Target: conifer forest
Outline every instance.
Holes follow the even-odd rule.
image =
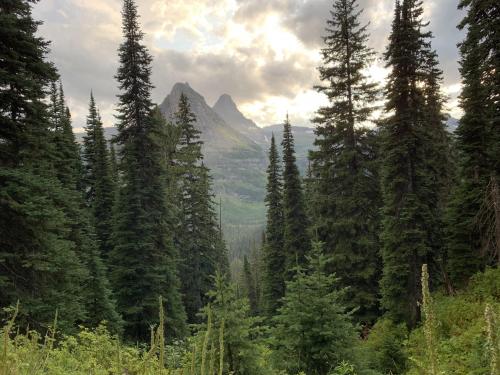
[[[322,32],[315,35],[317,63],[303,83],[318,99],[305,127],[295,126],[297,108],[243,107],[248,114],[280,113],[280,125],[262,129],[241,114],[229,95],[222,95],[213,108],[187,84],[176,84],[164,103],[157,103],[154,88],[163,84],[156,74],[158,35],[151,35],[152,21],[143,0],[58,1],[0,0],[0,375],[72,374],[82,375],[500,375],[500,1],[491,0],[419,0],[390,0],[386,37],[374,48],[372,30],[380,20],[367,18],[385,1],[327,0],[329,10],[318,18]],[[63,37],[74,27],[92,31],[95,56],[108,56],[104,40],[119,32],[120,43],[112,52],[118,68],[111,72],[87,65],[86,70],[106,74],[113,84],[88,87],[89,76],[75,77],[60,69],[63,59],[52,59],[57,44],[40,33],[50,22],[34,11],[44,3],[56,4],[68,25],[57,32]],[[436,40],[458,55],[456,121],[449,118],[452,101],[444,87],[444,70]],[[109,19],[109,29],[93,30],[93,24],[81,25],[70,5],[115,11],[121,30]],[[188,76],[222,74],[207,60],[183,61],[180,52],[164,56]],[[457,46],[434,31],[442,29],[428,15],[439,6],[446,8],[441,19],[461,39]],[[246,6],[269,10],[276,1],[245,1]],[[273,78],[293,86],[299,78],[291,71]],[[254,88],[242,81],[238,98],[242,101]],[[451,25],[445,14],[460,11],[461,22]],[[386,72],[383,79],[373,79],[374,63]],[[85,106],[75,104],[75,89],[85,94]],[[114,95],[112,108],[102,104],[108,89]],[[258,18],[254,18],[261,33],[274,33]],[[281,1],[276,14],[289,12],[288,1]],[[80,41],[72,40],[72,55],[79,56]],[[184,0],[186,9],[208,2]],[[227,73],[230,81],[244,80],[243,74]],[[168,10],[178,1],[160,1]],[[324,0],[307,0],[312,9]],[[217,27],[234,27],[229,19]],[[251,47],[237,44],[239,54]],[[213,14],[198,22],[212,23]],[[253,64],[264,64],[257,55]]]

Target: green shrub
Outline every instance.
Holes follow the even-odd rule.
[[[369,367],[384,374],[403,374],[406,368],[407,358],[405,351],[405,343],[408,337],[408,331],[405,324],[395,324],[392,320],[385,318],[381,318],[372,329],[366,341],[362,342],[362,348],[369,364]]]

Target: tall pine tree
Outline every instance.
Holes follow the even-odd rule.
[[[272,332],[272,341],[274,348],[273,355],[278,359],[278,363],[290,373],[296,374],[307,371],[311,374],[320,375],[332,374],[332,370],[344,361],[349,361],[353,363],[356,358],[355,352],[357,333],[348,309],[344,304],[346,289],[338,287],[338,278],[328,270],[328,262],[332,259],[323,254],[321,243],[314,243],[304,267],[300,267],[292,280],[287,281],[286,293],[282,301],[282,305],[274,319],[275,326]]]
[[[204,166],[201,148],[203,143],[200,139],[200,131],[195,128],[196,118],[190,108],[188,98],[181,93],[178,109],[175,115],[175,122],[179,132],[179,139],[174,161],[176,165],[178,190],[177,200],[180,218],[176,237],[182,257],[181,272],[182,289],[188,321],[192,323],[199,321],[198,311],[207,303],[207,293],[213,285],[213,277],[216,271],[227,272],[228,268],[224,245],[218,227],[211,194],[211,180],[208,169]]]
[[[375,107],[378,93],[375,83],[370,83],[366,72],[373,60],[373,51],[367,47],[368,37],[367,26],[361,26],[359,19],[361,12],[357,0],[337,0],[334,4],[330,19],[327,23],[327,34],[324,38],[326,46],[322,51],[323,64],[319,69],[321,80],[327,84],[315,88],[326,95],[330,104],[320,109],[314,121],[318,125],[315,131],[317,149],[309,154],[312,164],[311,177],[314,188],[311,199],[313,226],[313,232],[325,245],[325,250],[332,255],[331,267],[340,279],[339,284],[343,287],[350,286],[346,296],[352,307],[360,307],[356,316],[365,322],[373,321],[378,311],[378,284],[380,269],[378,236],[380,219],[380,195],[376,157],[377,135],[365,125]]]
[[[382,125],[382,183],[384,200],[382,242],[383,274],[381,283],[382,305],[395,321],[404,321],[410,326],[414,326],[420,317],[418,302],[421,298],[420,271],[423,263],[433,266],[439,263],[441,258],[440,217],[443,197],[440,171],[443,166],[439,166],[442,144],[437,141],[444,125],[441,119],[440,108],[435,108],[433,113],[429,113],[430,105],[429,80],[439,74],[429,72],[429,59],[436,60],[430,48],[430,33],[422,31],[426,25],[422,20],[422,2],[414,0],[397,1],[390,42],[385,57],[391,71],[388,79],[386,111],[389,115]]]
[[[464,112],[456,132],[459,155],[459,183],[453,192],[448,217],[448,269],[453,283],[458,286],[465,284],[472,275],[487,265],[498,264],[500,257],[500,217],[498,188],[500,176],[499,162],[500,158],[500,107],[498,99],[500,95],[500,67],[498,47],[500,43],[499,8],[495,2],[480,0],[461,0],[459,7],[468,11],[458,28],[467,29],[466,39],[460,44],[461,62],[460,72],[463,80],[463,90],[459,101]]]
[[[85,325],[95,327],[102,321],[107,321],[110,329],[114,332],[121,332],[122,321],[116,310],[115,302],[112,297],[106,269],[103,263],[91,216],[85,203],[81,185],[82,178],[81,173],[83,169],[80,158],[79,147],[76,143],[72,128],[70,111],[66,105],[61,82],[58,90],[54,96],[58,99],[50,105],[51,119],[56,156],[54,162],[56,173],[63,187],[65,199],[60,202],[61,207],[68,219],[69,229],[67,237],[74,245],[78,256],[83,266],[82,273],[84,280],[82,284],[82,295],[87,314],[83,321]]]
[[[282,145],[283,149],[283,218],[284,222],[283,249],[286,259],[285,271],[290,275],[292,270],[298,265],[302,264],[306,261],[306,256],[310,248],[310,241],[308,233],[308,220],[305,209],[302,183],[299,171],[296,162],[294,140],[291,125],[287,114],[284,126]]]
[[[48,87],[58,77],[54,66],[46,60],[48,42],[36,36],[39,23],[32,18],[31,8],[34,1],[16,0],[0,3],[0,121],[2,125],[0,131],[0,302],[2,308],[21,301],[20,321],[34,328],[44,327],[52,321],[57,309],[59,313],[59,328],[66,333],[75,327],[75,323],[85,320],[85,311],[81,285],[84,281],[85,272],[77,253],[75,243],[70,240],[71,224],[63,206],[68,196],[55,167],[59,161],[54,143],[54,137],[47,106],[45,102]]]
[[[267,193],[266,197],[267,215],[267,224],[265,234],[265,240],[263,246],[263,300],[264,310],[268,316],[274,315],[278,307],[280,299],[284,296],[285,288],[286,256],[284,252],[283,241],[284,224],[283,209],[283,194],[282,171],[281,164],[275,140],[274,133],[271,139],[271,143],[269,153],[269,165],[267,169]]]
[[[111,278],[117,298],[118,308],[124,319],[126,336],[131,339],[140,340],[148,340],[151,325],[157,322],[158,298],[161,294],[165,303],[166,318],[171,336],[182,336],[185,331],[185,314],[181,301],[177,271],[177,256],[168,223],[169,217],[166,199],[166,180],[163,148],[161,140],[165,123],[158,109],[155,109],[151,100],[151,56],[142,42],[144,36],[139,26],[137,8],[134,0],[125,0],[122,13],[124,41],[119,48],[120,67],[116,76],[121,92],[119,96],[118,134],[115,140],[120,146],[120,161],[123,183],[121,187],[116,212],[113,241],[114,247],[110,255],[110,266]]]
[[[115,193],[114,179],[112,169],[109,153],[104,135],[103,125],[99,115],[93,94],[91,92],[89,107],[89,112],[85,129],[86,133],[83,139],[84,182],[86,199],[87,203],[91,210],[93,215],[93,220],[95,227],[101,255],[103,259],[107,258],[112,248],[112,236],[113,212]]]
[[[248,299],[250,307],[250,311],[253,316],[257,315],[258,309],[258,298],[256,284],[254,276],[252,272],[251,266],[247,256],[245,254],[243,265],[242,284],[244,288],[245,294]]]

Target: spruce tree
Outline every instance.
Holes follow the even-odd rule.
[[[21,324],[28,324],[32,328],[41,328],[52,322],[57,309],[60,318],[57,325],[61,331],[68,332],[75,328],[75,323],[85,320],[85,310],[81,286],[85,277],[85,271],[77,254],[78,249],[69,237],[72,225],[63,206],[67,199],[66,188],[60,181],[55,167],[58,162],[49,112],[45,101],[48,87],[58,77],[54,66],[46,60],[48,42],[36,35],[39,23],[32,18],[31,8],[34,1],[14,0],[0,4],[0,104],[1,127],[0,134],[0,254],[0,306],[4,307],[15,304],[18,299],[21,304],[20,318]]]
[[[221,326],[223,326],[223,340],[216,336],[217,344],[223,345],[223,361],[219,374],[236,374],[240,375],[263,374],[268,373],[268,369],[262,358],[262,347],[260,343],[260,337],[261,327],[259,327],[260,318],[251,316],[248,300],[238,296],[236,285],[229,284],[226,277],[217,272],[213,281],[214,288],[208,294],[210,304],[202,310],[202,315],[206,318],[210,309],[213,325],[212,330],[217,333],[221,332]],[[197,336],[205,337],[206,333],[206,325],[201,328]],[[219,350],[216,354],[218,358],[221,354]]]
[[[58,99],[51,111],[53,115],[51,120],[53,131],[54,143],[56,151],[54,161],[56,173],[62,185],[65,198],[60,204],[63,211],[68,219],[69,229],[67,237],[74,245],[83,268],[82,270],[83,280],[81,292],[86,310],[86,316],[82,323],[95,328],[101,321],[107,321],[111,331],[117,333],[121,332],[122,321],[116,310],[115,302],[112,296],[106,269],[103,263],[91,216],[85,203],[81,185],[82,177],[80,173],[83,169],[77,144],[72,129],[71,116],[65,101],[61,83],[56,95]]]
[[[386,111],[388,115],[382,126],[381,168],[384,203],[382,241],[383,275],[381,283],[382,305],[396,322],[405,321],[410,327],[415,326],[420,314],[418,302],[421,298],[420,271],[423,263],[435,268],[440,261],[442,241],[440,237],[440,219],[443,195],[442,191],[441,168],[437,163],[442,162],[440,136],[443,126],[439,107],[430,113],[429,81],[432,77],[429,72],[430,42],[431,33],[422,31],[426,25],[422,20],[422,2],[413,0],[397,1],[390,42],[385,57],[391,71],[388,78]],[[434,79],[440,74],[433,72]]]
[[[125,333],[128,338],[136,340],[148,340],[150,333],[150,325],[157,321],[158,297],[162,295],[165,302],[166,321],[171,337],[179,337],[185,333],[185,313],[181,302],[177,269],[177,256],[168,222],[169,214],[166,199],[166,180],[163,148],[161,140],[165,123],[158,109],[155,109],[151,100],[151,56],[142,42],[144,36],[139,26],[137,8],[134,0],[125,0],[122,13],[124,41],[119,48],[120,65],[116,76],[120,90],[118,109],[118,134],[115,140],[120,146],[120,164],[123,183],[121,185],[116,211],[113,238],[114,247],[109,256],[110,274],[117,300],[118,309],[125,321]]]
[[[115,144],[111,143],[109,145],[109,154],[110,164],[111,174],[113,182],[114,188],[116,190],[118,189],[119,181],[119,171],[118,162],[114,145]]]
[[[250,311],[253,316],[257,315],[258,307],[258,300],[256,286],[250,263],[246,255],[245,254],[243,265],[243,273],[242,277],[243,285],[245,292],[246,296],[248,299],[250,307]]]
[[[378,308],[378,284],[380,269],[379,253],[380,197],[377,162],[377,134],[365,126],[374,110],[378,92],[375,83],[370,83],[366,72],[373,60],[373,51],[367,47],[368,37],[366,25],[362,26],[359,20],[362,13],[357,0],[336,0],[331,11],[331,19],[327,21],[327,34],[324,39],[326,45],[322,52],[323,64],[319,69],[321,80],[326,83],[315,88],[328,97],[329,105],[321,108],[313,122],[317,123],[315,145],[317,149],[310,154],[312,191],[310,201],[313,224],[312,232],[324,243],[326,251],[332,255],[332,268],[340,279],[340,287],[350,287],[346,297],[353,307],[359,307],[356,316],[366,323],[375,321]]]
[[[327,269],[328,262],[332,259],[322,254],[322,243],[315,243],[311,252],[307,256],[308,263],[304,268],[300,267],[292,280],[287,282],[285,296],[274,320],[275,324],[273,335],[274,354],[280,363],[291,373],[307,372],[311,374],[325,375],[345,360],[353,361],[355,357],[355,349],[357,338],[357,333],[351,321],[351,315],[344,304],[346,289],[338,286],[339,279]]]
[[[494,192],[494,186],[498,186],[500,172],[499,168],[500,152],[499,119],[500,107],[498,103],[500,77],[498,51],[500,36],[498,13],[498,5],[493,2],[477,0],[462,0],[458,6],[468,12],[458,28],[467,30],[466,38],[460,45],[461,60],[460,71],[462,76],[463,88],[460,98],[460,104],[464,112],[456,131],[457,145],[459,152],[459,182],[453,192],[448,215],[448,270],[453,283],[458,287],[463,286],[472,275],[486,266],[499,263],[500,251],[498,243],[500,237],[499,230],[495,230],[495,222],[491,227],[485,217],[495,217],[495,200],[497,208],[500,198]],[[497,222],[496,228],[500,226]]]
[[[211,180],[208,169],[204,166],[201,148],[203,144],[200,140],[200,131],[195,128],[196,118],[192,112],[187,96],[181,94],[177,111],[175,115],[175,123],[179,131],[179,138],[174,161],[176,165],[178,192],[176,199],[178,204],[180,218],[176,238],[181,254],[181,278],[184,303],[189,322],[199,322],[198,312],[207,302],[206,293],[211,289],[214,275],[217,270],[224,273],[228,271],[227,258],[224,245],[220,234],[214,209],[211,191]]]
[[[305,209],[302,184],[300,174],[296,162],[294,142],[292,127],[287,116],[284,126],[282,145],[283,149],[283,220],[284,224],[283,243],[283,250],[286,257],[285,271],[290,275],[293,268],[305,262],[306,256],[310,247],[310,242],[308,232],[308,221]]]
[[[284,251],[283,237],[284,233],[283,200],[283,194],[282,169],[274,135],[273,133],[269,153],[269,165],[267,169],[267,193],[265,201],[267,208],[267,222],[263,247],[263,298],[264,310],[268,316],[273,315],[279,305],[279,300],[284,296],[286,263],[286,255]]]
[[[83,140],[84,181],[86,200],[92,214],[101,256],[104,260],[107,258],[112,248],[111,235],[112,237],[113,211],[115,194],[114,179],[110,158],[104,134],[103,126],[98,111],[93,94],[91,92],[89,107],[89,112],[85,129],[86,133]]]

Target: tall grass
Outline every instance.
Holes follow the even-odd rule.
[[[118,337],[110,334],[104,324],[92,330],[82,328],[77,336],[66,336],[56,339],[57,325],[57,313],[52,325],[43,337],[38,332],[27,330],[24,334],[14,325],[19,311],[19,303],[4,327],[0,331],[0,375],[40,375],[44,374],[63,375],[112,375],[215,375],[223,373],[224,363],[224,349],[215,350],[217,341],[222,349],[224,346],[223,327],[218,338],[212,331],[211,313],[209,313],[208,324],[201,347],[198,348],[200,340],[195,337],[192,351],[186,352],[183,345],[169,346],[165,345],[165,319],[162,299],[159,298],[159,325],[151,328],[151,340],[148,348],[126,345],[121,342]],[[180,363],[173,365],[173,361],[168,358],[169,352],[181,357]],[[197,352],[201,354],[201,358],[197,359]],[[219,358],[219,366],[214,365]]]

